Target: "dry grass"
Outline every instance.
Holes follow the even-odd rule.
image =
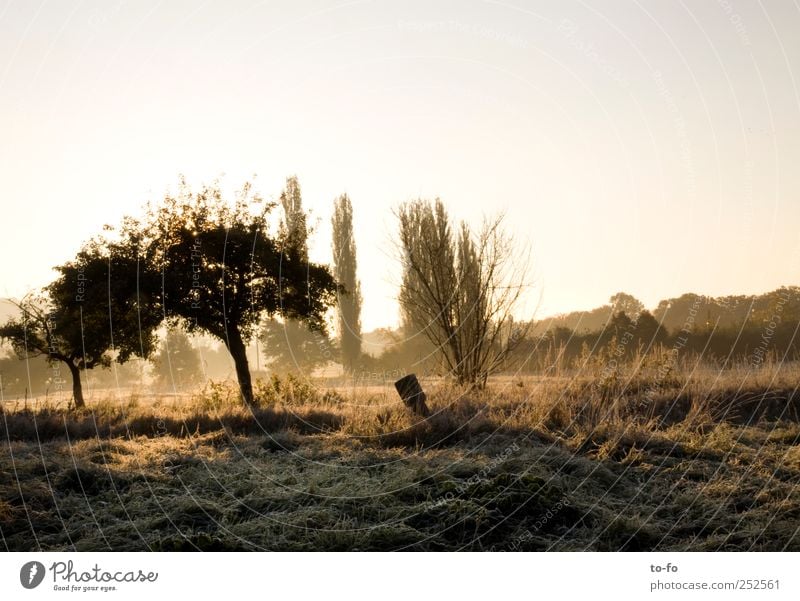
[[[188,399],[134,398],[121,402],[95,402],[83,413],[68,412],[63,405],[5,406],[0,422],[5,451],[0,456],[0,531],[6,550],[63,549],[309,549],[708,550],[713,549],[800,550],[800,425],[798,421],[797,366],[768,365],[757,371],[684,366],[665,375],[658,365],[643,365],[623,371],[592,368],[540,378],[497,378],[487,391],[475,392],[427,381],[433,417],[423,421],[408,414],[390,391],[319,390],[295,378],[259,384],[259,407],[243,409],[233,388],[216,384]]]

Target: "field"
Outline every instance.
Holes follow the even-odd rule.
[[[242,408],[232,387],[218,383],[185,398],[129,395],[125,398],[90,401],[88,409],[79,413],[55,402],[5,401],[0,421],[0,534],[7,550],[800,550],[800,402],[798,365],[765,365],[760,370],[689,367],[665,375],[654,367],[606,372],[563,373],[541,378],[497,378],[483,392],[460,389],[438,380],[424,381],[434,415],[426,421],[409,414],[388,387],[324,388],[292,377],[259,383],[257,408]]]

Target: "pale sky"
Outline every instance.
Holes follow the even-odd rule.
[[[320,221],[313,253],[317,260],[330,261],[329,220],[334,196],[347,191],[354,206],[365,329],[396,324],[399,265],[391,244],[396,229],[392,209],[409,198],[440,196],[455,216],[477,223],[482,215],[503,210],[520,243],[532,246],[538,316],[598,306],[619,289],[632,293],[652,308],[660,299],[690,291],[705,294],[757,293],[800,281],[800,9],[795,2],[683,1],[521,2],[402,2],[60,1],[0,0],[0,173],[3,229],[0,238],[0,296],[17,296],[51,281],[51,267],[72,257],[82,241],[174,187],[181,172],[196,185],[219,177],[232,189],[257,172],[256,188],[268,197],[278,197],[286,175],[298,174],[306,203]]]

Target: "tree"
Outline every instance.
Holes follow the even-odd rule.
[[[619,338],[626,336],[632,336],[635,325],[635,321],[624,311],[619,311],[615,312],[606,330],[609,335]]]
[[[112,361],[123,363],[133,356],[147,357],[153,351],[155,340],[154,331],[161,319],[156,299],[151,292],[155,283],[146,273],[136,248],[122,243],[112,243],[98,237],[85,245],[75,259],[56,268],[61,275],[40,294],[24,298],[18,305],[20,316],[9,320],[0,330],[0,337],[9,341],[20,358],[43,356],[52,364],[59,362],[65,364],[71,374],[73,397],[76,407],[85,406],[80,371],[110,365]],[[54,381],[59,385],[60,376],[54,373]]]
[[[295,320],[288,320],[272,317],[265,320],[260,333],[259,339],[268,351],[265,355],[265,363],[273,372],[280,371],[312,370],[336,359],[336,349],[334,343],[325,332],[318,329],[312,330]]]
[[[350,370],[354,370],[361,353],[361,323],[360,319],[362,300],[360,283],[357,278],[356,246],[353,231],[353,214],[351,200],[344,194],[335,200],[332,221],[334,269],[334,276],[344,289],[338,300],[338,322],[340,346],[343,365]]]
[[[713,299],[692,293],[686,293],[677,298],[661,300],[654,312],[654,318],[673,334],[684,328],[694,330],[707,321],[707,308],[713,303]]]
[[[283,317],[265,319],[259,337],[265,348],[265,362],[271,369],[284,371],[301,370],[311,370],[335,359],[333,344],[325,331],[305,323],[303,319]],[[308,241],[309,231],[307,215],[303,208],[301,188],[296,175],[287,178],[285,187],[280,196],[280,202],[283,212],[281,227],[281,237],[285,246],[303,262],[308,262]]]
[[[290,319],[304,319],[312,329],[325,331],[324,313],[335,301],[337,286],[327,267],[309,262],[287,232],[270,235],[268,217],[275,204],[264,202],[246,183],[232,204],[225,202],[218,184],[207,186],[194,193],[182,179],[178,196],[168,195],[160,206],[150,207],[143,221],[128,220],[124,228],[125,237],[148,248],[152,259],[148,269],[162,277],[160,286],[164,316],[171,322],[182,322],[188,333],[205,332],[223,342],[233,358],[242,398],[247,405],[254,402],[246,348],[260,322],[265,318],[277,314]]]
[[[54,378],[53,370],[44,356],[32,357],[23,362],[13,350],[9,348],[6,352],[0,351],[0,391],[5,396],[6,400],[11,397],[32,396],[37,396],[49,390]]]
[[[426,336],[437,348],[445,366],[461,384],[484,387],[489,374],[500,366],[524,336],[524,332],[514,326],[512,313],[519,305],[526,287],[527,263],[516,256],[512,239],[502,231],[502,216],[486,222],[476,236],[464,222],[455,234],[443,204],[437,199],[433,202],[418,200],[403,204],[398,212],[404,272],[399,299],[405,320]]]
[[[435,373],[442,363],[439,357],[438,350],[424,334],[404,319],[397,330],[388,331],[388,340],[379,356],[373,359],[367,355],[362,355],[361,362],[364,369],[362,373],[381,373],[384,377],[388,376],[396,379],[402,375],[401,371],[422,374]]]
[[[648,310],[643,310],[639,315],[635,325],[636,336],[640,344],[644,346],[645,352],[665,342],[667,335],[666,331],[658,322]]]
[[[303,208],[300,184],[296,176],[287,177],[285,188],[281,194],[280,199],[284,214],[283,228],[285,244],[293,249],[303,261],[308,261],[308,233],[307,216]]]
[[[644,309],[643,303],[631,295],[623,292],[619,292],[611,296],[609,300],[611,307],[613,313],[624,312],[629,317],[635,320]]]
[[[202,375],[202,371],[199,352],[194,348],[188,335],[181,328],[170,328],[159,347],[157,354],[152,359],[155,374],[159,385],[176,389],[180,389],[198,382]]]

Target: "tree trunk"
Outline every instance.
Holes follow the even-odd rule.
[[[76,408],[85,408],[85,403],[82,391],[82,385],[80,377],[80,369],[71,362],[66,362],[71,374],[73,387],[73,397]]]
[[[233,328],[229,333],[228,340],[228,349],[234,361],[239,385],[243,401],[248,405],[253,404],[253,394],[251,376],[249,370],[249,365],[246,353],[246,348],[240,334],[237,329]]]

